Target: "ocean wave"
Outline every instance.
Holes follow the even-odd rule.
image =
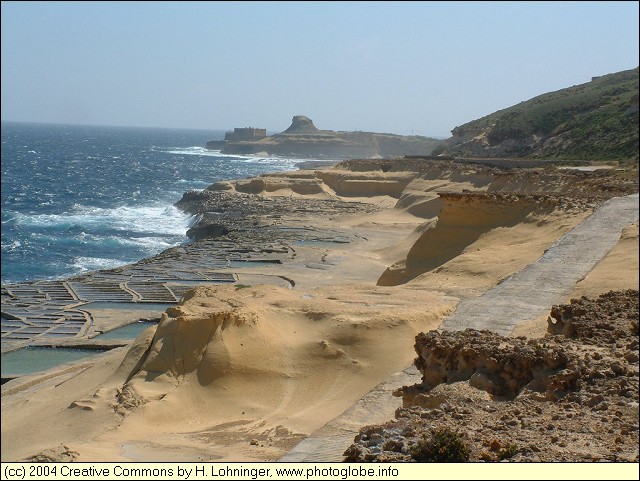
[[[174,243],[170,242],[165,238],[159,237],[135,237],[128,240],[128,242],[157,250],[162,250],[166,249],[175,245]]]
[[[228,154],[221,153],[219,150],[212,150],[197,146],[194,146],[186,148],[179,148],[164,150],[160,150],[165,153],[180,155],[189,155],[211,157],[222,159],[232,159],[236,161],[251,163],[259,163],[276,165],[293,165],[301,161],[300,159],[294,159],[286,157],[272,156],[267,156],[256,154],[254,155],[250,154],[246,155]],[[303,159],[306,160],[313,160],[311,159]]]
[[[157,150],[164,153],[180,155],[190,155],[212,157],[222,158],[239,159],[243,159],[247,156],[226,154],[222,154],[219,150],[213,150],[207,149],[203,147],[197,146],[190,147],[186,147],[163,149]]]
[[[2,196],[2,282],[65,278],[80,269],[109,267],[114,262],[133,262],[154,255],[167,248],[188,242],[185,234],[193,218],[172,206],[186,191],[200,189],[224,178],[241,178],[277,169],[274,165],[243,163],[238,160],[252,161],[250,157],[238,156],[234,158],[204,148],[203,136],[224,137],[224,131],[215,132],[93,127],[7,125],[3,122]]]
[[[179,184],[187,184],[194,187],[199,186],[205,187],[211,184],[213,182],[200,180],[194,180],[180,179],[176,182]]]
[[[15,223],[25,227],[61,230],[76,229],[92,229],[102,231],[109,229],[117,231],[130,231],[136,233],[149,233],[169,235],[182,235],[187,228],[190,216],[171,205],[143,206],[122,206],[111,208],[105,208],[86,206],[75,204],[70,212],[59,214],[31,214],[17,213],[13,219]]]
[[[117,259],[92,257],[75,257],[72,266],[77,272],[83,272],[107,269],[112,269],[126,264],[127,263]]]
[[[2,243],[1,246],[1,250],[9,252],[21,247],[22,245],[21,241],[16,240],[15,241],[8,243]]]

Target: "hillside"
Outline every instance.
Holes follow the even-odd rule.
[[[597,160],[638,160],[638,136],[639,116],[638,111],[639,69],[629,70],[594,78],[589,82],[539,96],[454,128],[447,147],[437,149],[443,153],[456,156],[527,157]]]

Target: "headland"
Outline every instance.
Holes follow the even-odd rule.
[[[264,154],[298,158],[333,159],[366,158],[384,158],[411,155],[428,155],[438,146],[442,144],[442,140],[421,136],[405,136],[392,134],[365,132],[348,132],[318,129],[310,118],[303,115],[295,115],[291,124],[285,131],[268,137],[265,129],[248,127],[238,128],[226,133],[224,140],[206,142],[207,149],[218,150],[225,154]]]

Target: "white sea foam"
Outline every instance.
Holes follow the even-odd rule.
[[[181,155],[189,155],[202,156],[224,158],[245,158],[246,156],[223,154],[218,150],[212,150],[197,146],[191,146],[193,147],[181,148],[177,148],[165,150],[159,150],[165,153]]]
[[[134,244],[152,248],[155,249],[165,249],[173,246],[174,244],[161,237],[133,237],[126,241]]]
[[[1,246],[1,250],[4,251],[12,251],[22,246],[21,242],[17,240],[14,241],[10,243],[2,243]]]
[[[294,168],[296,163],[316,160],[320,161],[322,159],[302,159],[274,156],[266,156],[257,154],[251,155],[224,154],[217,150],[211,150],[198,146],[162,150],[162,152],[180,155],[189,155],[210,157],[224,159],[233,159],[240,162],[247,163],[259,163],[269,165],[276,165]]]
[[[90,257],[75,257],[72,266],[76,271],[81,272],[115,268],[126,264],[127,263],[116,259]]]
[[[189,186],[195,187],[199,186],[206,187],[211,184],[210,180],[209,182],[201,180],[192,180],[180,179],[176,182],[179,184],[189,184]]]
[[[148,206],[123,206],[111,208],[90,207],[76,204],[71,212],[60,214],[26,214],[18,213],[15,219],[16,223],[29,227],[88,228],[108,228],[118,231],[130,231],[140,233],[148,233],[164,235],[183,235],[187,227],[190,216],[170,205]]]

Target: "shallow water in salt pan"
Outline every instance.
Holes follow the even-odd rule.
[[[17,375],[25,375],[48,370],[65,363],[100,354],[105,351],[58,348],[29,347],[2,354],[1,359],[1,369],[2,377]]]

